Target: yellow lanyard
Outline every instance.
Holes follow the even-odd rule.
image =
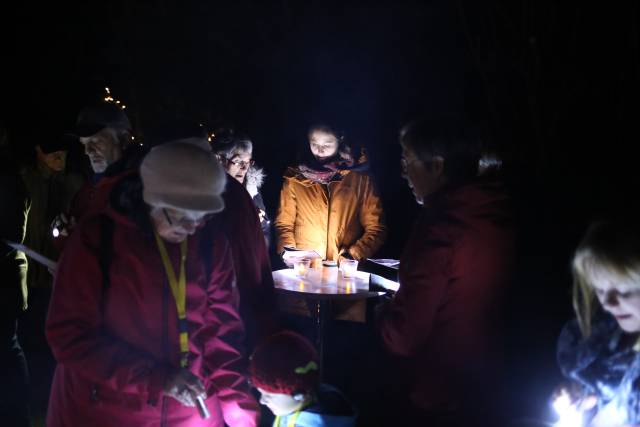
[[[189,351],[188,342],[188,331],[186,317],[186,281],[185,264],[187,256],[187,238],[180,243],[180,266],[179,279],[177,279],[170,259],[164,243],[158,234],[155,233],[156,242],[158,247],[174,299],[176,303],[178,318],[178,326],[181,357],[180,363],[181,367],[186,367],[188,363],[188,355]]]
[[[302,409],[297,411],[292,415],[291,415],[289,420],[287,423],[287,427],[295,427],[295,423],[300,414],[300,413]],[[275,419],[273,427],[280,427],[280,423],[281,417],[277,416]]]
[[[295,427],[295,424],[301,412],[303,411],[313,403],[313,399],[312,401],[304,405],[299,409],[291,415],[287,423],[287,427]],[[275,420],[274,421],[273,427],[280,427],[281,416],[276,416]]]

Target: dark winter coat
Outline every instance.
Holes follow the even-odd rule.
[[[0,303],[1,315],[13,318],[27,307],[27,288],[26,284],[27,262],[25,255],[21,252],[14,250],[2,242],[3,239],[21,243],[24,238],[30,201],[27,193],[18,171],[12,167],[12,160],[0,154],[0,163],[6,165],[0,172]]]
[[[601,313],[593,323],[591,335],[586,339],[582,336],[576,321],[569,322],[561,333],[558,344],[558,363],[564,375],[580,384],[586,389],[586,394],[598,396],[598,411],[611,411],[606,418],[618,417],[619,425],[640,425],[640,353],[633,348],[633,341],[625,340],[628,336],[622,331],[613,317],[608,314]]]
[[[171,426],[222,426],[226,423],[235,426],[255,426],[258,406],[249,393],[243,371],[243,359],[240,348],[244,330],[238,313],[230,247],[224,233],[212,226],[189,237],[187,263],[187,316],[191,357],[189,369],[203,381],[208,395],[207,404],[212,415],[210,420],[201,420],[195,408],[184,407],[172,398],[162,397],[162,388],[169,370],[179,367],[179,346],[176,308],[155,240],[136,218],[144,218],[145,212],[139,216],[125,215],[110,206],[101,213],[85,218],[70,237],[60,260],[46,326],[47,338],[58,363],[53,383],[47,416],[48,426],[93,426],[144,427],[159,426],[162,418]],[[102,245],[105,216],[112,221],[111,249],[106,285],[101,267],[105,249]],[[179,245],[166,243],[169,254],[178,272]]]
[[[218,214],[222,229],[230,241],[234,267],[236,274],[238,288],[240,295],[240,312],[247,331],[247,344],[249,349],[263,338],[275,332],[278,327],[274,285],[268,251],[263,236],[258,216],[249,193],[245,189],[237,180],[228,177],[225,191],[222,196],[225,203],[225,210]],[[205,230],[210,226],[206,225]]]
[[[52,173],[44,168],[34,167],[26,167],[22,172],[22,177],[31,200],[31,206],[29,214],[25,239],[25,245],[34,250],[54,260],[58,258],[59,252],[54,246],[50,229],[53,220],[60,212],[67,212],[76,193],[83,186],[83,180],[80,175],[62,172]],[[28,283],[30,287],[45,288],[50,287],[52,280],[51,275],[47,268],[32,261],[28,273]]]
[[[381,312],[378,320],[383,341],[388,351],[406,359],[398,364],[406,368],[410,398],[414,405],[428,411],[453,410],[469,403],[469,399],[480,400],[499,383],[501,352],[501,326],[502,296],[512,268],[514,243],[512,226],[507,197],[501,185],[494,182],[475,182],[453,188],[445,188],[427,198],[401,257],[399,272],[400,288],[392,302]]]

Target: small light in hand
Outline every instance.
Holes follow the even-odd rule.
[[[54,238],[55,238],[59,237],[60,233],[59,229],[56,227],[54,227],[52,231],[52,234]]]
[[[581,427],[583,424],[583,415],[575,403],[572,403],[570,395],[566,390],[562,390],[558,396],[553,402],[552,405],[559,417],[558,421],[554,425],[554,427]]]

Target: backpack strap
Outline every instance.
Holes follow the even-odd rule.
[[[106,292],[110,285],[109,270],[113,256],[113,244],[114,220],[106,215],[101,215],[100,220],[100,229],[101,235],[99,257],[99,262],[103,279],[103,293]]]

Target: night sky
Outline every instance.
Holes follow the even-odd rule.
[[[509,0],[401,1],[356,2],[344,1],[118,1],[2,5],[1,118],[9,130],[12,144],[21,159],[28,155],[31,147],[43,138],[58,138],[73,125],[79,108],[102,97],[105,85],[125,104],[140,137],[161,117],[171,115],[198,120],[210,126],[228,122],[246,130],[255,140],[254,159],[269,175],[263,192],[272,216],[277,203],[282,173],[305,140],[305,129],[312,120],[327,119],[341,123],[351,140],[365,145],[386,207],[391,235],[380,256],[398,257],[417,208],[400,174],[397,132],[405,121],[417,115],[465,114],[481,126],[488,146],[504,158],[505,179],[512,193],[519,226],[520,258],[513,300],[520,317],[513,322],[515,348],[526,350],[531,358],[514,364],[530,365],[531,377],[546,378],[523,383],[523,393],[538,393],[555,378],[553,348],[560,326],[570,316],[568,259],[587,223],[594,218],[636,212],[640,172],[635,153],[640,137],[638,114],[640,87],[638,2],[577,2]]]

